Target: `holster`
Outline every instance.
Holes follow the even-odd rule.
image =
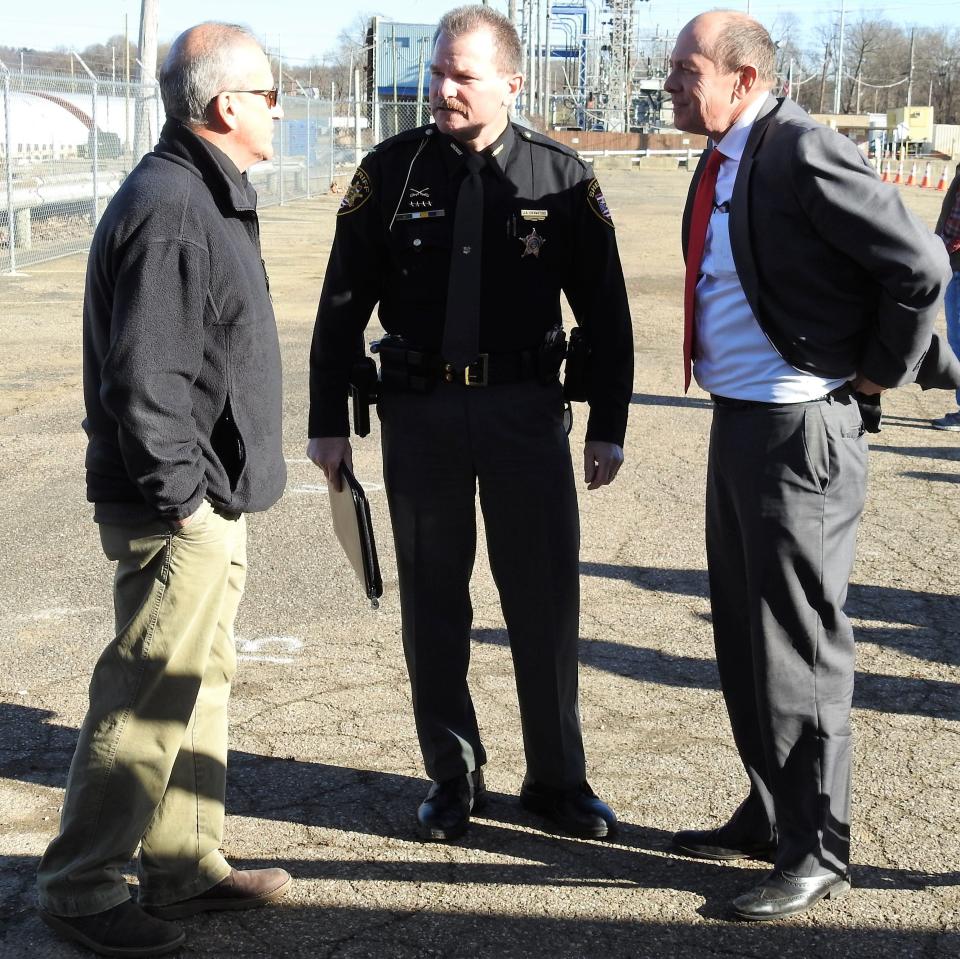
[[[592,354],[588,341],[579,327],[575,327],[571,332],[566,351],[566,358],[563,385],[564,397],[569,401],[584,402],[588,400]]]
[[[542,385],[548,385],[558,379],[561,366],[566,354],[566,336],[564,330],[558,326],[548,330],[538,352],[537,359],[537,365],[538,379]]]
[[[353,413],[354,431],[358,436],[363,437],[369,434],[370,430],[369,407],[377,401],[378,395],[378,381],[376,364],[370,357],[364,357],[355,363],[351,370],[349,385]]]

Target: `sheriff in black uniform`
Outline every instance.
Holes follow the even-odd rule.
[[[310,458],[338,485],[340,462],[351,462],[346,396],[350,369],[363,352],[362,334],[375,303],[388,338],[380,352],[382,385],[379,404],[386,485],[397,551],[404,643],[419,739],[432,786],[417,815],[424,837],[447,840],[462,834],[484,793],[482,767],[486,760],[467,683],[472,612],[468,588],[476,547],[475,495],[478,485],[492,570],[497,584],[514,659],[527,765],[520,803],[569,834],[604,837],[617,819],[588,786],[577,703],[578,581],[579,524],[573,473],[551,339],[561,323],[560,294],[563,290],[592,349],[584,478],[592,490],[612,482],[623,459],[622,446],[632,385],[633,347],[627,300],[611,219],[597,182],[577,156],[554,141],[509,123],[508,111],[521,87],[519,40],[510,21],[486,7],[472,5],[445,14],[435,36],[430,93],[436,124],[391,137],[364,159],[339,210],[336,234],[322,291],[311,353]]]

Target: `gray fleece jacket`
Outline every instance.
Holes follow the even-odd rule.
[[[222,510],[235,513],[268,509],[281,495],[286,475],[281,439],[281,370],[278,337],[260,245],[255,192],[225,156],[174,119],[165,124],[157,147],[138,164],[109,204],[96,230],[88,261],[83,322],[87,494],[98,522],[130,524],[154,520],[170,522],[190,515],[205,497]]]

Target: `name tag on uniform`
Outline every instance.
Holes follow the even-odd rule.
[[[430,210],[402,213],[396,214],[395,221],[407,221],[424,219],[441,217],[445,216],[445,210],[440,209],[436,210]]]
[[[538,222],[546,219],[548,215],[548,210],[543,210],[521,209],[520,214],[522,219],[528,221]]]

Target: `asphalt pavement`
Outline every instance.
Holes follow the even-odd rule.
[[[213,957],[694,957],[954,957],[960,955],[960,818],[958,814],[960,706],[960,435],[932,430],[928,422],[950,408],[950,396],[907,387],[885,397],[886,426],[872,444],[870,490],[848,604],[858,638],[851,894],[789,921],[755,926],[728,921],[725,904],[763,875],[762,863],[712,864],[673,856],[667,846],[674,829],[720,824],[739,802],[746,783],[730,738],[713,660],[703,541],[703,489],[710,402],[695,388],[682,395],[679,340],[682,323],[679,218],[689,178],[681,171],[613,171],[603,181],[618,229],[636,327],[636,375],[624,469],[609,489],[582,493],[581,700],[591,785],[617,810],[623,825],[610,841],[581,841],[551,835],[516,803],[524,766],[508,642],[481,537],[475,575],[471,684],[487,748],[491,803],[462,840],[446,845],[418,841],[414,812],[427,787],[416,742],[401,646],[396,570],[383,489],[377,431],[355,445],[355,467],[370,496],[387,590],[379,610],[371,609],[333,539],[324,478],[304,457],[308,346],[338,198],[324,197],[263,212],[263,239],[284,351],[287,491],[274,510],[250,518],[250,577],[237,628],[240,665],[233,696],[225,855],[237,866],[281,864],[295,876],[294,890],[282,903],[258,911],[190,918],[184,956]],[[81,950],[55,941],[33,912],[35,866],[53,835],[93,663],[112,633],[111,576],[84,498],[79,346],[84,257],[33,266],[26,275],[0,281],[0,957],[80,957]],[[941,194],[912,190],[908,202],[932,226]],[[578,464],[585,417],[578,408],[571,442]]]

